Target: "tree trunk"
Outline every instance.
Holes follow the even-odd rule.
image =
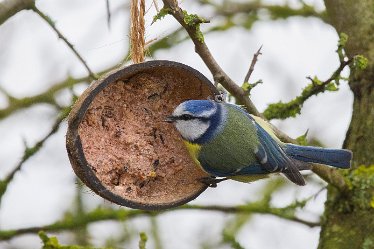
[[[346,47],[346,51],[349,58],[360,53],[369,59],[369,67],[362,72],[351,73],[349,84],[354,95],[353,114],[343,147],[353,150],[353,169],[345,174],[346,180],[351,189],[345,193],[341,193],[332,187],[329,187],[320,237],[319,249],[369,249],[374,248],[374,0],[324,0],[331,23],[336,29],[338,33],[345,32],[349,38]]]

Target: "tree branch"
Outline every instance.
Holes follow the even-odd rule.
[[[293,212],[290,212],[290,207],[280,208],[276,208],[267,206],[260,203],[254,202],[256,203],[251,203],[246,205],[230,207],[213,205],[209,206],[200,206],[190,205],[184,206],[180,209],[183,209],[213,211],[225,213],[248,213],[265,214],[269,214],[288,220],[296,222],[312,227],[319,226],[319,222],[313,222],[304,220],[299,218],[295,216]]]
[[[69,76],[66,79],[53,85],[45,91],[35,95],[22,98],[16,98],[6,93],[4,93],[7,97],[9,102],[7,107],[0,109],[0,120],[5,118],[17,111],[30,107],[34,105],[44,103],[54,105],[56,106],[57,104],[55,100],[55,94],[64,89],[70,88],[77,84],[91,81],[91,77],[89,76],[78,78],[73,78]],[[112,67],[104,70],[98,73],[98,75],[102,75],[108,72],[113,70],[119,66],[117,65]],[[4,92],[5,91],[0,88],[0,91]]]
[[[97,78],[97,77],[91,70],[84,59],[82,57],[77,51],[74,47],[67,39],[57,28],[55,24],[51,19],[51,18],[46,15],[42,12],[34,5],[32,8],[32,10],[36,13],[45,21],[46,21],[49,26],[55,31],[59,38],[63,40],[66,44],[72,51],[74,53],[84,66],[88,72],[92,80],[98,79]]]
[[[200,30],[200,24],[206,21],[196,15],[190,15],[179,7],[177,1],[173,0],[163,0],[164,4],[164,8],[168,9],[170,14],[175,18],[188,33],[195,46],[195,52],[199,55],[211,72],[215,81],[219,83],[235,97],[238,101],[246,107],[249,112],[257,116],[264,118],[264,117],[257,109],[246,93],[243,88],[239,87],[222,69],[215,60],[204,41],[204,37]],[[344,180],[340,174],[336,172],[333,177],[326,177],[331,175],[334,170],[331,170],[327,167],[317,167],[314,172],[329,183],[336,187],[341,186]],[[324,91],[327,84],[335,78],[339,76],[341,72],[352,60],[349,60],[341,63],[339,67],[327,81],[323,83],[323,87],[316,86],[309,92],[316,94],[324,89]],[[291,138],[280,130],[273,126],[275,132],[280,139],[285,142],[297,143],[297,141]],[[308,98],[311,96],[308,92]],[[339,190],[346,189],[343,188]]]
[[[263,45],[261,45],[257,52],[254,54],[248,71],[245,77],[243,82],[249,82],[250,77],[254,70],[255,65],[258,59],[258,56],[262,54],[261,52],[262,46]]]
[[[353,62],[353,58],[341,62],[339,66],[327,80],[321,82],[317,77],[313,78],[307,77],[311,80],[311,84],[307,85],[303,90],[300,96],[298,96],[294,99],[289,102],[285,103],[280,102],[269,105],[264,112],[264,116],[269,120],[274,119],[285,119],[289,117],[294,117],[300,113],[302,107],[306,100],[313,96],[326,91],[336,91],[337,89],[340,78],[340,75],[344,68],[349,65]]]
[[[276,208],[268,206],[262,202],[254,202],[246,205],[238,206],[223,206],[209,205],[205,206],[195,205],[186,205],[173,209],[155,212],[129,209],[121,209],[99,208],[79,216],[66,215],[66,217],[61,220],[49,225],[16,229],[12,230],[0,230],[0,240],[8,240],[14,237],[24,234],[35,234],[40,231],[53,232],[57,232],[75,229],[87,226],[87,224],[100,221],[111,220],[123,221],[137,217],[148,216],[153,216],[165,213],[181,210],[188,210],[211,211],[229,214],[239,213],[264,214],[269,214],[288,220],[300,223],[310,227],[315,227],[320,225],[319,222],[306,221],[295,216],[294,211],[294,207],[289,206],[282,208]]]
[[[190,15],[179,7],[176,1],[172,0],[163,0],[165,7],[170,9],[170,13],[185,29],[194,43],[196,52],[201,58],[209,69],[213,76],[215,82],[219,83],[233,95],[237,98],[239,102],[245,106],[249,112],[257,116],[262,116],[257,109],[241,87],[238,86],[221,68],[213,57],[209,49],[204,41],[204,37],[200,30],[200,23],[204,22],[204,19],[200,18],[196,15]]]
[[[250,82],[249,84],[249,80],[254,70],[254,68],[258,59],[258,56],[262,54],[261,52],[262,46],[263,45],[261,45],[257,52],[254,54],[248,71],[245,77],[242,85],[241,88],[245,91],[246,95],[248,95],[249,96],[253,88],[259,84],[262,83],[262,80],[259,80],[251,84]]]
[[[108,29],[110,29],[111,21],[111,17],[110,4],[109,0],[106,0],[106,7],[107,23]]]
[[[45,91],[39,94],[22,98],[18,98],[12,97],[8,98],[9,100],[8,106],[6,108],[0,109],[0,120],[5,118],[17,111],[26,108],[30,107],[36,104],[45,103],[53,105],[57,105],[55,99],[54,95],[61,90],[74,86],[76,84],[89,81],[91,77],[75,78],[68,77],[68,78],[52,86]]]
[[[330,168],[323,165],[313,164],[312,171],[316,174],[322,179],[336,188],[341,192],[345,192],[349,190],[349,188],[344,178],[339,171],[333,168]]]
[[[4,22],[17,13],[23,10],[28,10],[32,9],[35,5],[35,0],[3,0],[0,4],[0,24],[1,26]]]
[[[260,1],[243,2],[233,1],[225,1],[221,4],[208,0],[200,0],[201,3],[210,5],[214,7],[217,15],[231,17],[238,14],[242,14],[253,15],[258,16],[260,12],[267,12],[272,20],[280,19],[284,19],[295,16],[310,17],[314,17],[318,18],[327,23],[329,22],[328,17],[326,11],[317,11],[314,6],[302,3],[300,7],[292,7],[287,4],[279,5],[281,4],[267,4]]]
[[[67,116],[70,110],[70,108],[67,109],[69,110],[66,110],[59,115],[51,129],[49,133],[31,147],[26,147],[24,151],[24,153],[21,160],[14,168],[5,178],[5,179],[0,181],[0,205],[1,203],[2,197],[6,191],[9,184],[13,179],[16,173],[21,170],[21,169],[25,162],[33,156],[40,150],[47,139],[57,132],[59,128],[61,123]]]

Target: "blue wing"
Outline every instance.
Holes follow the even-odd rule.
[[[253,171],[270,173],[271,172],[282,172],[288,178],[293,182],[299,185],[305,185],[304,179],[300,173],[299,168],[305,169],[305,165],[302,165],[303,163],[288,157],[285,153],[281,147],[264,129],[255,121],[253,117],[246,112],[240,107],[235,105],[230,105],[246,115],[251,121],[256,128],[258,137],[260,142],[257,148],[254,152],[259,163],[260,167],[256,165],[251,165],[240,170],[236,175],[243,174],[253,172]],[[262,168],[262,171],[258,169]]]

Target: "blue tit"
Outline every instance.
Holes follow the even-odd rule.
[[[344,169],[350,168],[352,156],[351,151],[342,149],[329,149],[317,147],[295,145],[281,142],[276,136],[269,123],[258,117],[249,114],[239,106],[227,103],[209,100],[188,100],[176,107],[171,116],[167,117],[166,121],[174,124],[184,141],[193,159],[207,173],[214,177],[223,177],[244,182],[250,182],[267,177],[273,173],[281,173],[294,183],[298,185],[305,185],[305,180],[299,171],[311,169],[311,163],[322,164]]]

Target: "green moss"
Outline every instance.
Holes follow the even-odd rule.
[[[197,39],[200,43],[204,43],[204,38],[203,33],[199,30],[201,29],[197,28],[196,31],[195,35]]]
[[[287,103],[280,102],[272,104],[270,104],[264,112],[263,115],[264,113],[265,118],[269,120],[274,119],[285,119],[290,117],[294,117],[298,114],[300,113],[302,105],[299,102],[297,98]]]
[[[348,35],[346,33],[342,32],[339,36],[338,47],[345,47],[346,44],[348,40]]]
[[[307,136],[309,130],[307,130],[304,134],[296,138],[296,142],[297,141],[299,145],[307,146],[308,145]]]
[[[366,238],[364,241],[362,249],[370,249],[374,248],[374,241],[370,238]]]
[[[289,102],[285,103],[281,102],[270,104],[266,110],[264,111],[264,115],[268,120],[273,119],[285,119],[290,117],[294,117],[301,112],[301,109],[305,101],[314,95],[317,95],[326,91],[337,91],[338,87],[336,82],[338,82],[340,78],[339,74],[336,79],[327,83],[323,82],[316,77],[312,78],[312,83],[308,84],[302,91],[301,95],[297,97]]]
[[[233,249],[244,249],[244,247],[236,240],[235,235],[225,230],[224,230],[222,235],[223,239],[223,243],[229,244]]]
[[[356,210],[370,210],[374,208],[374,165],[366,166],[362,165],[355,169],[350,171],[345,171],[345,179],[350,191],[342,196],[338,196],[340,199],[336,207],[338,211],[343,213],[352,212]]]
[[[253,88],[257,86],[258,84],[262,84],[264,82],[261,79],[253,83],[245,82],[243,83],[241,87],[247,95],[251,95],[250,94]]]
[[[1,198],[3,194],[4,194],[8,184],[6,181],[1,181],[0,179],[0,200],[1,202]]]
[[[1,231],[0,232],[0,240],[6,240],[13,237],[14,236],[18,235],[17,234],[16,230],[3,230]]]
[[[331,82],[327,84],[325,88],[327,91],[337,91],[339,89],[336,83],[335,82]]]
[[[285,19],[294,16],[302,16],[306,17],[311,16],[319,16],[323,19],[327,18],[326,17],[326,13],[324,12],[317,12],[314,6],[303,3],[303,5],[299,8],[291,8],[290,6],[286,5],[278,5],[268,6],[267,9],[268,10],[270,14],[272,19]]]
[[[41,148],[41,144],[36,144],[35,146],[31,147],[26,147],[24,153],[23,160],[27,160],[28,158],[32,156]]]
[[[349,172],[348,178],[352,183],[352,185],[356,187],[360,187],[362,189],[374,188],[374,165],[366,166],[364,164]]]
[[[339,35],[338,48],[336,52],[337,52],[339,59],[339,60],[343,64],[346,57],[345,51],[344,48],[348,40],[348,35],[345,33],[340,33]]]
[[[160,10],[153,18],[152,24],[159,20],[160,20],[166,16],[166,15],[170,14],[170,8],[165,8],[165,7],[161,9]]]
[[[200,29],[200,24],[203,23],[207,22],[206,19],[202,18],[195,14],[188,14],[188,12],[184,10],[183,11],[183,17],[184,23],[191,27],[195,29],[195,37],[198,41],[202,43],[204,42],[204,38],[203,34]]]
[[[143,232],[141,233],[140,233],[139,248],[140,249],[146,249],[146,243],[148,239],[146,234]]]
[[[367,68],[369,62],[367,58],[362,55],[356,55],[354,58],[354,60],[353,65],[354,69],[362,70],[366,69],[366,66]]]
[[[206,19],[202,18],[195,14],[188,14],[188,12],[184,10],[183,9],[184,21],[185,23],[190,26],[194,26],[194,25],[206,22]]]
[[[56,237],[49,237],[42,231],[41,230],[38,234],[43,243],[43,245],[42,249],[94,249],[93,247],[89,246],[70,245],[61,245]],[[107,249],[109,249],[108,247]]]
[[[273,119],[285,119],[290,117],[294,117],[298,114],[300,114],[303,103],[307,100],[305,99],[309,98],[311,95],[319,93],[314,90],[321,86],[315,83],[311,83],[304,88],[300,96],[297,97],[289,102],[285,103],[281,102],[270,104],[266,110],[264,111],[264,115],[268,120]],[[312,81],[315,82],[320,82],[316,78]]]
[[[60,110],[60,117],[61,119],[65,119],[69,114],[72,108],[72,106],[68,106],[63,108]]]
[[[264,115],[268,120],[273,119],[285,119],[290,117],[294,117],[301,112],[301,109],[305,101],[309,99],[312,96],[317,95],[326,91],[337,91],[340,80],[347,80],[340,75],[344,67],[339,67],[331,76],[327,81],[321,81],[318,77],[308,78],[312,81],[302,91],[300,96],[298,96],[294,99],[289,102],[285,103],[280,102],[269,105],[267,109],[264,111]],[[345,63],[344,45],[345,45],[348,39],[347,35],[341,32],[337,51],[341,63]],[[365,68],[367,65],[367,59],[364,57],[359,55],[354,57],[354,67],[361,68]]]
[[[374,196],[373,194],[371,201],[370,200],[370,205],[373,209],[374,207]]]

